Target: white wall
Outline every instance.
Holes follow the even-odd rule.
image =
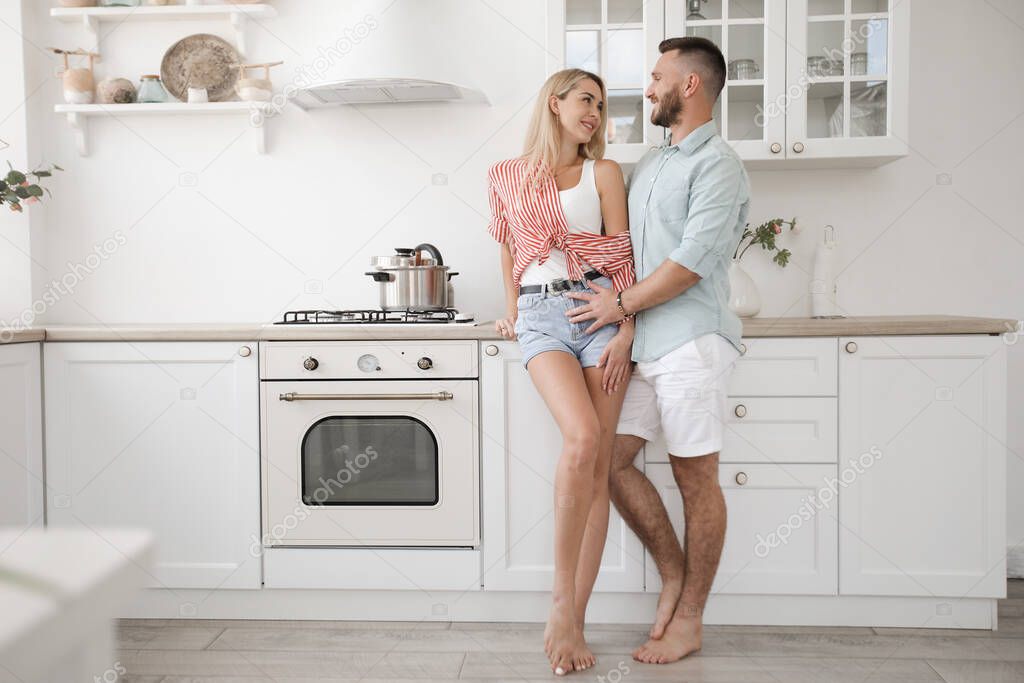
[[[4,65],[5,74],[0,92],[0,153],[0,176],[6,175],[8,161],[16,168],[24,171],[30,162],[28,147],[27,118],[25,102],[26,85],[21,6],[20,0],[0,0],[0,64]],[[31,216],[27,213],[14,213],[0,206],[0,303],[0,320],[7,321],[18,318],[31,302],[30,256]],[[5,328],[0,323],[0,333]]]
[[[485,233],[484,171],[492,161],[517,153],[534,93],[546,73],[544,1],[387,1],[276,0],[281,16],[251,30],[249,59],[286,59],[274,75],[280,85],[368,15],[379,25],[342,59],[353,67],[387,61],[389,54],[409,55],[409,35],[419,35],[429,58],[452,60],[464,77],[487,91],[492,107],[428,106],[306,112],[290,107],[270,125],[270,156],[254,156],[244,121],[190,118],[101,120],[93,125],[93,157],[76,157],[70,131],[50,110],[60,95],[55,82],[32,98],[43,141],[41,157],[69,168],[53,185],[58,198],[47,215],[43,244],[36,246],[35,295],[118,230],[127,238],[46,315],[46,321],[268,321],[293,308],[375,306],[375,288],[363,275],[368,257],[422,241],[433,241],[461,274],[455,279],[460,308],[490,319],[502,310],[495,248]],[[1014,0],[964,4],[955,0],[912,1],[910,144],[913,150],[907,159],[873,170],[751,173],[755,198],[751,219],[798,215],[806,230],[788,241],[796,256],[785,271],[756,256],[745,263],[765,294],[764,315],[806,315],[809,264],[822,224],[835,224],[841,237],[840,303],[848,315],[935,313],[1024,317],[1024,231],[1019,220],[1021,164],[1024,152],[1024,96],[1019,69],[1024,60],[1024,6]],[[100,74],[130,76],[157,71],[165,47],[184,34],[223,27],[174,23],[107,26]],[[1023,343],[1010,349],[1010,543],[1020,543],[1024,532],[1024,491]],[[32,3],[41,45],[75,46],[83,39],[77,28],[47,20],[45,3]],[[40,63],[29,81],[43,80],[52,66]],[[951,174],[952,185],[937,184],[939,174]],[[438,173],[447,175],[447,185],[431,184]],[[428,7],[431,22],[413,7]]]

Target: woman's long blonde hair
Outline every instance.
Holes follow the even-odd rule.
[[[593,80],[600,88],[603,105],[600,115],[600,123],[589,142],[579,145],[579,154],[586,159],[602,159],[605,151],[608,114],[607,92],[603,81],[598,75],[581,69],[573,68],[559,71],[551,75],[540,89],[529,125],[522,157],[527,163],[522,190],[529,186],[538,187],[545,178],[551,175],[558,159],[563,131],[557,116],[550,108],[549,101],[552,95],[563,101],[585,79]]]

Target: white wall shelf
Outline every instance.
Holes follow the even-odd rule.
[[[243,116],[248,118],[248,124],[252,127],[257,154],[266,154],[265,120],[271,114],[269,104],[258,102],[220,102],[196,104],[175,102],[171,103],[93,104],[74,105],[70,104],[59,104],[54,107],[55,113],[65,115],[69,124],[75,132],[77,149],[80,156],[89,156],[88,133],[88,118],[95,117],[117,118],[121,116],[152,116],[157,115],[174,116],[225,115]]]
[[[240,54],[244,56],[246,52],[245,30],[248,21],[271,18],[277,16],[277,10],[270,5],[264,4],[240,5],[227,3],[216,5],[183,5],[161,6],[117,7],[51,8],[50,16],[62,21],[80,23],[90,35],[93,49],[99,51],[100,35],[99,26],[102,22],[149,21],[225,19],[230,23],[235,33],[235,44]]]

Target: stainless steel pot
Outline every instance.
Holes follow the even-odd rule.
[[[376,270],[367,273],[379,286],[379,307],[386,311],[431,311],[442,310],[449,307],[448,282],[451,277],[457,274],[444,265],[439,249],[425,242],[414,249],[396,249],[395,256],[372,257],[370,263]],[[421,258],[421,252],[427,252],[431,258]]]

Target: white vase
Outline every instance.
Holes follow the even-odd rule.
[[[761,306],[761,299],[755,282],[740,265],[738,259],[733,259],[728,272],[730,289],[729,308],[740,317],[753,317],[759,313]]]

